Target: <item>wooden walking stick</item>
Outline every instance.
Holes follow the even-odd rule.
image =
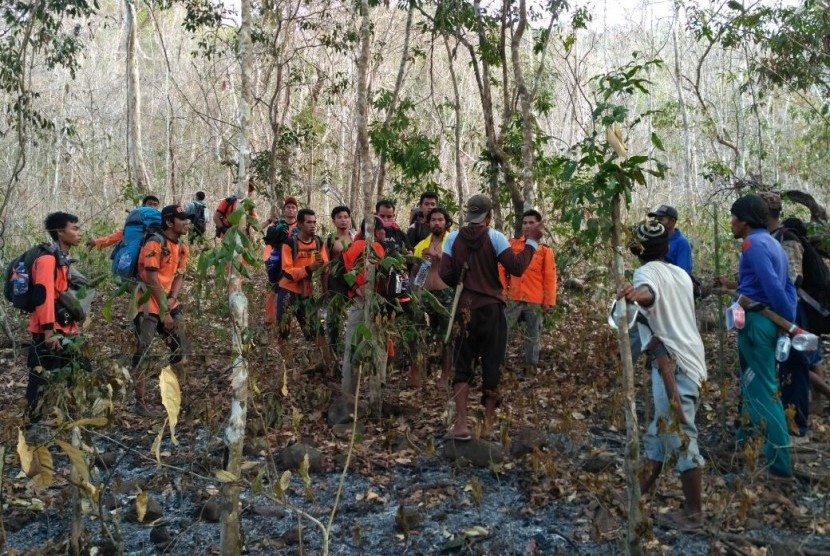
[[[462,268],[456,288],[446,333],[444,339],[444,343],[448,343],[450,338],[453,325],[461,295],[464,287],[463,282],[466,272],[470,266],[465,262]]]

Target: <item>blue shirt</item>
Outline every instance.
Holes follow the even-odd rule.
[[[779,242],[772,237],[766,229],[761,228],[753,230],[743,241],[738,270],[738,285],[737,292],[746,296],[753,300],[766,304],[778,315],[792,322],[795,318],[796,289],[788,274],[788,259]]]
[[[673,233],[669,238],[669,248],[668,253],[665,259],[666,261],[683,269],[691,276],[693,270],[692,253],[690,244],[686,237],[676,228]]]

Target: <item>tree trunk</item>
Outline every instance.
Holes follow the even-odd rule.
[[[403,82],[409,51],[410,37],[414,11],[415,2],[410,0],[406,20],[404,40],[399,66],[391,102],[387,110],[387,114],[383,124],[383,131],[387,132],[389,127],[398,103],[398,99]],[[386,154],[382,152],[378,166],[376,184],[377,195],[379,198],[383,196],[383,192],[386,173]]]
[[[127,125],[128,131],[127,140],[128,162],[129,177],[138,191],[144,194],[149,193],[147,175],[143,157],[143,152],[141,138],[141,112],[139,74],[136,57],[137,29],[135,8],[133,0],[125,0],[126,50],[127,96]]]
[[[530,94],[526,85],[520,61],[520,51],[521,43],[527,24],[527,12],[525,0],[519,0],[518,24],[511,42],[511,57],[518,96],[520,104],[522,120],[522,146],[521,150],[522,162],[522,173],[521,177],[522,189],[522,208],[517,206],[516,223],[517,237],[521,231],[521,216],[524,211],[532,207],[535,201],[535,196],[533,178],[533,144],[534,136]]]
[[[454,68],[455,51],[450,49],[449,43],[446,31],[442,32],[448,59],[448,68],[450,75],[453,88],[454,98],[454,112],[455,116],[454,137],[455,179],[458,206],[460,211],[459,218],[459,222],[462,222],[464,217],[463,210],[464,204],[463,171],[463,167],[461,159],[461,140],[462,126],[461,99],[459,90],[457,77]]]
[[[624,457],[626,482],[629,499],[627,538],[627,554],[638,555],[642,553],[641,540],[639,534],[643,525],[643,517],[640,510],[639,461],[639,435],[635,401],[634,371],[630,346],[626,302],[622,297],[617,303],[615,318],[617,325],[621,359],[623,370],[623,390],[626,425],[626,444]],[[612,247],[614,252],[613,275],[616,289],[620,290],[624,283],[624,260],[622,249],[621,197],[618,193],[613,200],[613,228]]]
[[[233,360],[231,378],[232,397],[231,412],[225,431],[224,438],[228,454],[226,471],[238,480],[226,484],[224,489],[223,524],[221,535],[221,548],[223,556],[238,556],[242,549],[240,522],[240,482],[248,399],[248,366],[243,354],[244,334],[248,324],[248,301],[242,289],[242,277],[231,264],[229,270],[229,301],[232,323],[232,346]],[[248,177],[248,139],[252,100],[251,86],[249,72],[252,66],[251,39],[251,0],[243,0],[241,4],[239,55],[241,79],[240,92],[240,132],[236,194],[240,198],[247,189]],[[245,228],[246,216],[237,224],[241,234]],[[234,251],[234,258],[241,257],[241,253]]]

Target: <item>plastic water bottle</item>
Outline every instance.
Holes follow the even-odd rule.
[[[27,293],[29,286],[29,276],[23,261],[20,261],[14,271],[13,288],[13,292],[14,296],[21,296]]]
[[[791,346],[791,342],[788,336],[784,335],[779,337],[777,341],[775,353],[775,359],[779,362],[783,362],[787,360],[789,356]]]
[[[792,348],[793,348],[799,351],[817,351],[819,343],[819,338],[817,335],[804,331],[794,335],[791,341]]]
[[[414,280],[414,285],[417,287],[423,287],[426,281],[427,275],[431,267],[432,263],[429,259],[425,259],[422,263],[418,271]]]

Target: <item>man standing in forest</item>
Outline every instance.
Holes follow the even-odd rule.
[[[66,311],[58,311],[58,298],[70,288],[70,249],[81,243],[82,233],[78,217],[65,212],[54,212],[45,217],[44,226],[54,243],[33,260],[29,281],[35,307],[29,318],[27,330],[33,335],[27,358],[28,382],[26,391],[27,411],[30,422],[37,422],[40,417],[38,402],[41,388],[47,382],[42,375],[45,371],[57,370],[76,360],[89,372],[89,361],[78,355],[78,350],[62,344],[61,337],[71,337],[78,333],[78,323],[69,318]]]
[[[123,239],[124,230],[123,227],[111,234],[98,238],[90,239],[85,243],[86,247],[90,249],[95,248],[102,248],[117,244],[119,242]],[[142,200],[141,207],[149,207],[158,209],[160,202],[156,196],[152,195],[147,195]]]
[[[327,298],[326,321],[327,341],[332,354],[339,358],[343,350],[340,340],[342,316],[348,299],[349,287],[345,280],[345,270],[343,260],[343,254],[354,240],[355,234],[351,227],[351,212],[348,206],[341,205],[334,208],[331,212],[331,217],[335,230],[326,238],[326,248],[331,263],[328,268],[324,278],[325,289]]]
[[[457,440],[469,439],[471,434],[467,419],[467,408],[474,361],[480,357],[483,377],[482,402],[485,408],[483,437],[492,438],[495,421],[495,411],[501,399],[499,390],[500,374],[506,351],[507,325],[504,308],[506,303],[499,277],[499,262],[510,275],[519,276],[528,268],[542,236],[542,223],[533,224],[525,232],[526,239],[524,250],[520,253],[513,252],[504,234],[489,228],[492,218],[492,202],[487,196],[478,194],[467,201],[466,224],[461,230],[450,233],[444,244],[439,277],[449,286],[462,288],[455,317],[460,321],[461,333],[454,346],[455,373],[453,391],[456,408],[455,421],[451,434]]]
[[[421,194],[418,207],[423,219],[423,223],[419,223],[417,219],[412,223],[407,231],[407,242],[412,248],[431,234],[431,227],[429,221],[429,216],[432,210],[438,206],[438,194],[432,191],[426,191]]]
[[[788,358],[779,364],[779,379],[782,402],[785,408],[793,407],[795,411],[794,421],[799,430],[792,440],[795,445],[808,441],[810,377],[810,371],[821,364],[822,359],[820,351],[807,351],[791,350]],[[768,231],[781,245],[788,258],[788,274],[794,284],[800,285],[803,269],[804,249],[796,232],[781,226],[780,219],[782,208],[781,196],[773,192],[763,192],[758,195],[767,203],[769,211],[767,226]],[[798,299],[796,305],[796,325],[808,329],[807,322],[806,309],[802,300]]]
[[[703,523],[701,485],[703,459],[699,452],[695,419],[700,397],[700,388],[707,377],[704,348],[696,323],[694,300],[691,278],[683,269],[664,260],[668,250],[668,232],[661,224],[654,222],[638,226],[634,231],[634,240],[629,247],[643,265],[634,272],[633,284],[626,284],[618,295],[638,304],[640,313],[646,318],[650,337],[640,339],[643,346],[658,343],[677,364],[658,365],[656,351],[650,354],[652,374],[653,419],[643,439],[645,455],[644,472],[640,480],[642,494],[648,493],[654,485],[665,463],[678,454],[677,466],[686,503],[682,512],[663,516],[670,525],[680,529],[695,529]]]
[[[520,380],[525,374],[536,372],[539,360],[543,314],[550,311],[556,303],[556,271],[554,253],[548,246],[540,245],[537,249],[530,265],[521,276],[512,277],[500,266],[500,275],[508,301],[507,312],[509,334],[513,333],[520,322],[524,322],[526,331],[525,346],[525,370],[519,374]],[[542,224],[542,216],[538,211],[531,209],[522,214],[522,225],[523,233]],[[524,249],[526,236],[510,240],[511,249],[516,253],[521,253]]]
[[[277,324],[277,295],[278,285],[283,276],[282,267],[282,245],[291,237],[295,237],[299,233],[297,219],[298,205],[295,197],[287,196],[284,200],[281,219],[274,220],[266,227],[264,235],[264,258],[269,285],[269,289],[266,294],[265,315],[265,326],[270,327]]]
[[[276,320],[280,341],[283,342],[290,334],[292,316],[296,318],[307,340],[316,340],[324,358],[329,359],[328,348],[321,334],[319,318],[312,297],[312,278],[314,273],[323,267],[329,260],[322,240],[316,233],[317,220],[313,210],[305,208],[299,211],[297,219],[299,232],[297,236],[288,238],[282,245],[282,276],[277,293],[276,312]]]
[[[431,233],[414,247],[414,255],[430,266],[422,289],[429,292],[435,297],[435,301],[444,307],[449,311],[452,305],[454,290],[441,280],[440,273],[440,264],[443,250],[443,246],[453,222],[449,212],[442,207],[435,207],[429,213],[427,219],[431,229]],[[448,324],[446,317],[428,303],[421,303],[429,321],[429,326],[433,336],[439,339],[442,345],[442,368],[443,376],[447,376],[450,370],[450,346],[443,344],[443,337]],[[416,388],[421,386],[421,374],[417,359],[414,355],[417,350],[417,346],[412,345],[409,350],[413,355],[410,365],[409,376],[407,386]],[[412,270],[414,275],[419,271],[419,267]]]
[[[199,191],[195,194],[195,198],[184,207],[185,212],[193,215],[193,222],[188,239],[192,242],[197,241],[202,241],[206,230],[207,220],[207,208],[205,204],[205,199],[206,195],[203,191]]]
[[[667,205],[661,205],[656,209],[648,214],[648,216],[656,219],[667,231],[669,239],[669,251],[665,258],[666,261],[683,269],[691,276],[693,271],[693,266],[691,246],[687,238],[676,227],[678,216],[678,212],[674,207]]]
[[[136,295],[138,302],[144,302],[138,308],[134,320],[137,337],[137,347],[132,363],[136,381],[134,411],[140,415],[154,417],[159,415],[159,411],[149,406],[146,391],[146,376],[149,365],[147,354],[157,332],[162,337],[171,352],[169,359],[170,364],[176,366],[185,360],[187,345],[182,324],[183,317],[179,297],[186,268],[189,248],[182,238],[188,234],[193,215],[185,212],[180,205],[167,205],[162,211],[162,232],[152,234],[141,248],[138,261],[138,277],[140,282]],[[182,375],[180,368],[177,374]]]
[[[792,477],[789,449],[790,438],[777,382],[775,353],[778,336],[787,333],[778,328],[770,319],[758,312],[746,311],[745,326],[738,331],[738,343],[741,372],[742,410],[757,431],[763,433],[766,439],[764,454],[772,475],[778,477]],[[790,321],[795,320],[796,290],[789,277],[787,257],[782,247],[768,232],[768,208],[766,202],[757,195],[746,195],[735,201],[731,208],[731,226],[734,237],[743,240],[738,272],[737,293],[768,307],[780,316]]]

